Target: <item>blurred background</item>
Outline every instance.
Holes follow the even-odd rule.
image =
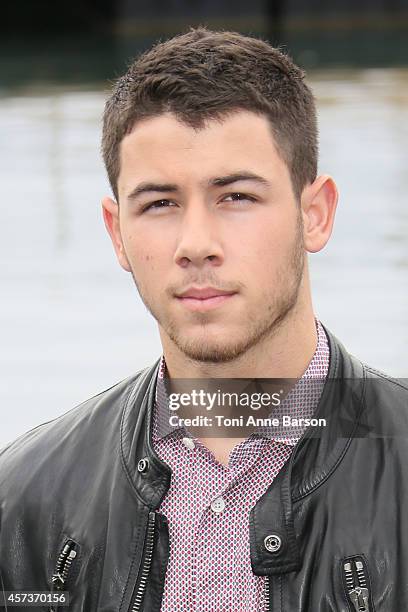
[[[0,447],[27,430],[66,411],[78,403],[153,362],[162,353],[155,323],[139,299],[131,278],[117,264],[102,221],[100,200],[109,190],[99,152],[102,110],[111,81],[123,73],[130,59],[153,43],[197,25],[263,36],[286,51],[306,70],[317,99],[320,125],[320,173],[332,173],[339,187],[340,198],[334,234],[326,249],[310,257],[315,312],[349,349],[363,360],[398,377],[408,376],[408,171],[408,0],[251,0],[72,0],[61,4],[51,0],[5,0],[0,21],[0,154],[1,216],[0,389]]]

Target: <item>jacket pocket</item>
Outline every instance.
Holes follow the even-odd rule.
[[[353,612],[375,612],[372,599],[372,591],[370,577],[368,569],[368,565],[363,555],[356,555],[342,559],[341,568],[342,582],[349,608]]]
[[[78,543],[71,538],[66,537],[58,553],[55,565],[54,571],[51,577],[51,593],[59,593],[62,591],[67,591],[69,587],[73,582],[75,575],[78,573],[79,567],[80,547]],[[53,602],[48,612],[56,612],[61,606]]]

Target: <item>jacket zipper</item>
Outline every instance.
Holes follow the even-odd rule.
[[[76,544],[72,540],[68,540],[64,545],[62,550],[57,560],[55,571],[52,577],[51,581],[53,586],[58,590],[62,590],[66,582],[67,578],[69,574],[70,568],[73,561],[77,555]]]
[[[141,569],[139,573],[137,585],[133,599],[133,603],[131,603],[130,612],[138,612],[142,610],[142,604],[147,585],[147,581],[149,576],[153,555],[156,512],[149,512],[149,513],[146,537],[141,566]]]
[[[55,570],[51,578],[52,590],[63,591],[65,587],[70,571],[71,566],[78,553],[78,545],[72,540],[67,540],[64,545],[59,555],[56,563]],[[57,610],[57,604],[50,607],[50,612]]]
[[[370,597],[368,571],[363,557],[354,557],[343,560],[343,576],[347,595],[353,607],[353,612],[370,612]]]
[[[264,596],[265,602],[265,612],[271,612],[270,601],[271,582],[271,578],[268,574],[265,577],[265,585],[264,589],[265,597]]]

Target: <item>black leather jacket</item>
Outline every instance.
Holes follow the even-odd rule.
[[[69,590],[71,601],[69,611],[125,612],[132,611],[156,612],[160,610],[169,551],[168,523],[158,509],[170,483],[171,469],[152,450],[150,422],[159,362],[105,391],[67,413],[24,434],[0,452],[0,566],[5,590]],[[408,387],[366,366],[348,354],[332,334],[328,333],[331,352],[329,378],[337,382],[327,381],[315,416],[327,417],[327,426],[318,435],[309,427],[275,481],[252,509],[250,519],[251,570],[257,575],[268,575],[269,606],[272,611],[349,612],[361,611],[402,612],[408,609]],[[282,541],[279,550],[270,553],[264,544],[266,536],[275,535]]]

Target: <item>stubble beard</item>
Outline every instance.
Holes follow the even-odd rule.
[[[273,337],[295,309],[298,301],[301,284],[303,279],[305,255],[303,236],[303,223],[299,212],[297,222],[296,237],[286,259],[276,274],[276,282],[269,292],[265,293],[258,313],[251,317],[249,321],[245,321],[246,331],[241,338],[232,339],[228,342],[215,339],[209,334],[207,329],[209,320],[207,313],[195,313],[203,332],[196,338],[186,338],[180,330],[180,326],[175,321],[160,314],[145,294],[143,294],[132,270],[132,275],[140,297],[148,310],[179,350],[188,358],[197,362],[217,364],[230,362],[240,357],[259,343],[269,337]]]

